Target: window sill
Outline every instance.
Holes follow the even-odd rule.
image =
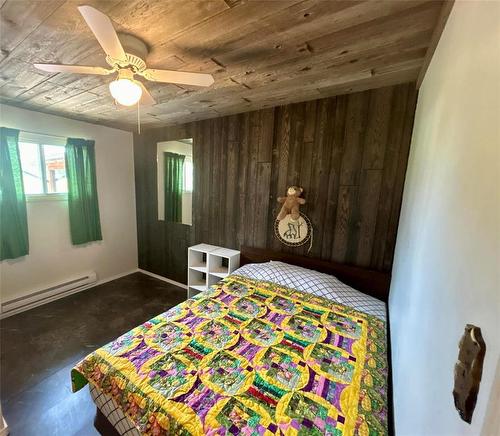
[[[27,194],[26,197],[26,201],[29,202],[35,202],[56,201],[67,201],[68,195],[67,193],[56,193],[52,194]]]

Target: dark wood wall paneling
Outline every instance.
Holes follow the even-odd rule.
[[[187,246],[202,242],[234,248],[245,245],[305,254],[308,247],[292,248],[281,245],[274,236],[273,224],[280,207],[276,197],[285,194],[288,185],[302,185],[307,203],[301,210],[310,217],[314,227],[314,242],[309,256],[386,271],[391,270],[416,101],[415,83],[410,83],[202,121],[179,126],[152,129],[134,137],[139,256],[139,267],[180,282],[186,282]],[[193,137],[194,182],[192,227],[157,220],[156,155],[157,142]]]

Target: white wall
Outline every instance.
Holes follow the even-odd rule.
[[[119,130],[26,110],[0,104],[0,125],[42,133],[95,140],[97,184],[103,241],[79,246],[71,245],[67,201],[29,201],[27,209],[28,217],[30,254],[20,259],[0,262],[1,294],[1,301],[4,302],[27,294],[35,290],[58,283],[87,271],[96,271],[99,280],[104,280],[136,269],[138,264],[136,226],[133,149],[133,138],[131,133]]]
[[[492,388],[500,350],[500,287],[499,283],[500,209],[500,2],[457,1],[453,9],[420,91],[418,102],[397,241],[389,306],[390,312],[394,390],[395,426],[397,435],[479,435],[484,428],[488,400],[495,397]],[[458,343],[467,322],[481,327],[487,348],[480,391],[471,426],[461,420],[454,407],[452,394],[454,365],[458,355]]]

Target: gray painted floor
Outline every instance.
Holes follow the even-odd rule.
[[[8,423],[12,436],[87,436],[98,434],[93,425],[95,407],[92,402],[87,387],[76,393],[71,393],[70,371],[73,365],[92,351],[107,343],[125,332],[184,300],[186,296],[185,290],[140,273],[135,273],[5,319],[0,322],[1,366],[1,376],[0,395],[3,413]]]

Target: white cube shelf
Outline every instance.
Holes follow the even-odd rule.
[[[227,276],[239,267],[240,259],[240,253],[239,251],[211,245],[207,244],[199,244],[188,248],[188,299],[197,294],[206,290],[211,286]]]

